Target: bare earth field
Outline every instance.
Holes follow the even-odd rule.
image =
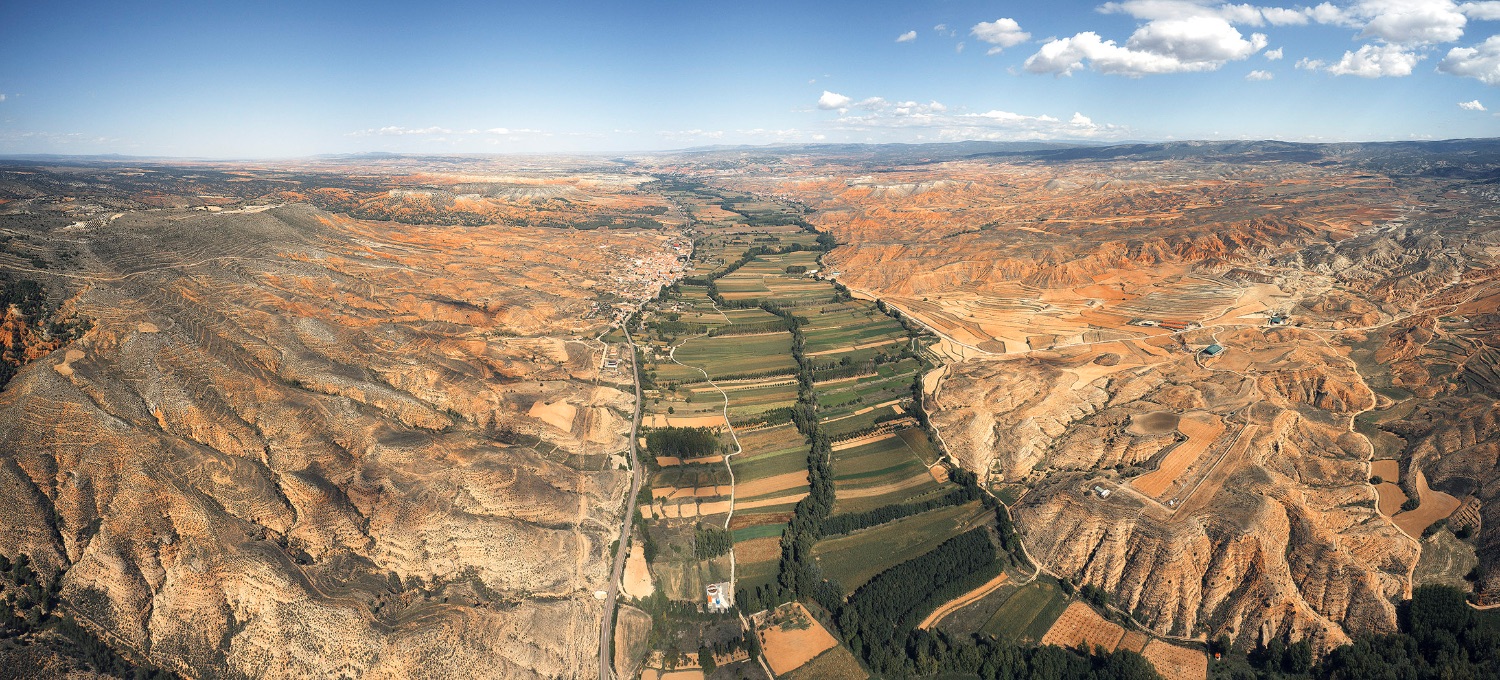
[[[1118,624],[1104,619],[1088,605],[1082,602],[1072,602],[1041,640],[1041,644],[1045,645],[1049,644],[1082,649],[1091,649],[1096,646],[1112,651],[1120,641],[1126,631]]]
[[[802,666],[837,645],[837,641],[807,611],[800,603],[790,603],[772,614],[772,619],[782,623],[762,628],[759,632],[767,659],[773,671],[779,675],[788,673]]]
[[[1208,673],[1208,658],[1203,652],[1153,639],[1141,652],[1152,664],[1162,676],[1168,680],[1205,680]]]

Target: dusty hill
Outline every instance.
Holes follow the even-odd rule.
[[[1181,144],[1032,151],[885,168],[798,157],[765,160],[759,165],[680,166],[678,170],[736,188],[798,200],[812,209],[809,221],[837,236],[841,246],[824,259],[825,269],[860,295],[881,298],[943,336],[936,350],[950,362],[945,379],[928,381],[932,420],[950,453],[1016,502],[1015,519],[1030,552],[1053,574],[1105,589],[1114,605],[1160,633],[1204,639],[1225,633],[1246,646],[1272,637],[1313,638],[1325,650],[1357,633],[1394,630],[1396,602],[1428,573],[1419,539],[1462,502],[1469,533],[1460,545],[1480,558],[1474,599],[1493,602],[1500,582],[1493,526],[1494,435],[1495,193],[1487,184],[1493,146]],[[1371,459],[1393,459],[1401,473],[1386,484],[1411,498],[1404,509],[1382,514],[1371,482]]]
[[[80,339],[28,365],[0,395],[0,555],[29,554],[39,573],[61,572],[62,609],[135,658],[194,676],[575,677],[594,674],[599,602],[627,479],[609,455],[624,449],[633,399],[619,377],[600,379],[599,331],[610,310],[599,302],[648,295],[649,286],[618,271],[619,261],[670,262],[657,233],[568,231],[514,227],[433,227],[353,220],[299,204],[255,212],[133,211],[115,219],[94,217],[33,239],[75,253],[72,267],[34,271],[95,326]],[[565,405],[572,419],[549,417],[538,404]]]

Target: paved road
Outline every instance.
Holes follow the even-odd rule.
[[[626,511],[622,519],[619,541],[611,578],[604,603],[600,642],[599,660],[600,680],[612,680],[614,674],[610,654],[618,592],[628,551],[627,545],[636,508],[637,497],[642,480],[641,469],[638,463],[638,433],[642,411],[642,397],[635,344],[627,329],[621,329],[625,332],[632,354],[633,377],[635,386],[635,410],[630,440],[630,451],[631,485],[627,500]]]

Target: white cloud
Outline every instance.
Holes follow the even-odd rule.
[[[1053,39],[1045,44],[1022,64],[1025,70],[1032,73],[1068,76],[1077,71],[1090,67],[1099,72],[1137,77],[1150,74],[1211,70],[1218,66],[1210,63],[1186,64],[1173,57],[1133,51],[1119,46],[1112,40],[1103,40],[1095,32],[1083,32],[1069,38]],[[1086,68],[1084,61],[1090,62]]]
[[[1404,77],[1410,75],[1416,63],[1426,57],[1404,49],[1398,45],[1365,45],[1356,51],[1346,51],[1339,62],[1328,66],[1326,70],[1335,75],[1351,75],[1366,78],[1393,77]]]
[[[817,102],[818,108],[825,110],[845,110],[849,107],[853,100],[846,96],[828,91],[824,90]]]
[[[1311,19],[1318,23],[1351,27],[1358,27],[1361,23],[1347,11],[1329,2],[1324,2],[1308,10]]]
[[[1458,106],[1462,109],[1469,111],[1481,111],[1479,112],[1487,111],[1487,109],[1478,99],[1466,102],[1459,102]]]
[[[856,102],[845,96],[843,106],[831,107],[824,107],[821,98],[819,107],[831,110],[839,110],[841,114],[853,109],[871,112],[879,112],[888,113],[895,116],[919,116],[945,112],[948,108],[939,102],[931,101],[925,104],[914,101],[891,102],[879,96],[872,96]],[[833,95],[838,98],[843,95]]]
[[[720,130],[689,129],[691,130],[665,131],[658,131],[658,136],[668,139],[675,140],[715,140],[720,139],[724,136],[724,132]]]
[[[1079,33],[1069,38],[1053,39],[1025,61],[1024,67],[1028,72],[1070,75],[1086,65],[1098,72],[1136,77],[1153,74],[1216,70],[1228,61],[1245,59],[1266,46],[1267,37],[1256,32],[1247,40],[1224,17],[1201,15],[1182,18],[1153,20],[1138,28],[1123,47],[1092,32]]]
[[[1247,24],[1257,26],[1264,25],[1264,18],[1259,8],[1248,4],[1226,4],[1218,8],[1218,16],[1234,24]]]
[[[978,23],[971,28],[971,35],[981,41],[994,46],[986,53],[995,54],[1002,52],[1004,48],[1011,47],[1024,43],[1031,38],[1031,34],[1022,30],[1017,22],[1010,18],[1000,18],[994,21]]]
[[[917,36],[917,32],[914,30],[910,30],[904,33],[903,33],[896,38],[895,42],[899,43],[910,42],[914,41]]]
[[[1246,80],[1251,81],[1268,81],[1273,79],[1274,75],[1270,72],[1263,70],[1251,70],[1245,77]]]
[[[1305,25],[1310,21],[1307,11],[1270,7],[1261,9],[1262,14],[1267,22],[1273,25]]]
[[[1309,10],[1313,19],[1320,23],[1362,29],[1359,37],[1374,38],[1387,43],[1410,45],[1430,44],[1456,41],[1462,37],[1467,20],[1464,11],[1451,0],[1359,0],[1344,8],[1325,2]],[[1488,8],[1476,8],[1476,12],[1484,13]]]
[[[1282,59],[1284,55],[1283,48],[1277,48],[1273,50],[1268,50],[1263,53],[1263,55],[1267,60],[1271,60],[1273,61]]]
[[[913,101],[907,101],[895,104],[891,109],[894,114],[902,116],[913,115],[925,115],[946,112],[947,107],[939,102],[931,101],[927,104],[923,104]]]
[[[511,128],[499,127],[482,130],[477,129],[455,130],[437,126],[432,126],[421,128],[409,128],[398,126],[386,126],[379,128],[372,128],[348,133],[348,136],[362,137],[375,136],[420,136],[447,135],[479,135],[483,134],[505,136],[536,134],[541,133],[541,130],[525,128]]]
[[[846,97],[848,103],[839,109],[839,116],[826,122],[833,129],[848,133],[857,133],[866,139],[910,139],[914,132],[919,139],[932,138],[948,140],[972,139],[1007,140],[1030,139],[1065,139],[1118,137],[1126,132],[1122,126],[1098,123],[1076,111],[1069,120],[1063,120],[1046,114],[1033,116],[998,110],[981,113],[952,113],[940,102],[890,101],[880,97],[870,97],[856,102]]]
[[[739,129],[734,132],[744,137],[761,140],[784,141],[799,139],[806,137],[801,130],[795,128],[781,129],[772,129],[757,128],[753,129]]]
[[[1469,2],[1459,5],[1459,10],[1465,14],[1469,19],[1478,20],[1500,20],[1500,0],[1486,0],[1478,2]]]
[[[948,30],[948,25],[941,23],[934,26],[933,31],[941,33]]]
[[[1489,38],[1475,47],[1453,47],[1438,64],[1437,69],[1442,72],[1458,76],[1472,77],[1488,85],[1500,86],[1500,34]]]
[[[7,97],[5,93],[0,93],[0,102],[1,102],[5,101]]]
[[[1199,0],[1126,0],[1122,2],[1108,2],[1098,8],[1103,13],[1120,13],[1151,21],[1197,17],[1210,17],[1224,19],[1232,24],[1241,25],[1261,26],[1268,23],[1274,25],[1305,25],[1309,19],[1307,10],[1255,6],[1250,4],[1211,3]]]
[[[961,41],[956,44],[955,49],[955,53],[962,53],[965,47],[965,43]]]
[[[435,126],[420,128],[409,128],[398,126],[387,126],[379,128],[371,128],[350,133],[351,136],[397,136],[418,135],[451,134],[452,130]]]
[[[1212,17],[1191,17],[1189,18],[1152,21],[1137,29],[1126,43],[1126,48],[1175,57],[1188,62],[1237,60],[1245,58],[1266,47],[1267,37],[1256,32],[1248,41],[1225,19]]]
[[[1365,37],[1375,37],[1391,43],[1416,44],[1451,42],[1461,38],[1467,19],[1450,0],[1365,0],[1360,6],[1378,10],[1360,34]]]
[[[1320,70],[1326,63],[1322,60],[1306,58],[1302,58],[1295,64],[1295,68],[1305,70]]]

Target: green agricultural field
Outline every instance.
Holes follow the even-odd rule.
[[[766,255],[759,257],[732,273],[718,280],[716,286],[725,299],[738,300],[769,298],[781,304],[795,304],[811,299],[831,299],[834,292],[830,284],[805,277],[801,274],[786,274],[785,269],[789,266],[802,266],[812,270],[817,268],[815,252],[802,251],[781,255]]]
[[[834,512],[862,512],[895,503],[908,503],[919,498],[937,494],[950,486],[936,482],[927,469],[927,464],[906,445],[906,440],[898,434],[880,441],[834,451]]]
[[[730,463],[738,483],[742,484],[755,480],[807,470],[808,445],[799,440],[777,449],[763,450],[746,449],[745,452],[731,458]]]
[[[679,387],[679,391],[675,393],[667,392],[662,395],[663,402],[656,404],[650,404],[645,407],[643,421],[649,423],[652,414],[664,415],[670,418],[691,418],[705,416],[722,416],[722,399],[715,401],[705,396],[702,401],[683,401],[680,397],[688,391]]]
[[[873,372],[865,372],[853,377],[825,380],[820,380],[816,383],[821,391],[856,389],[872,383],[882,383],[888,380],[898,379],[904,390],[908,389],[920,365],[918,361],[911,359],[905,359],[898,362],[875,365]],[[831,360],[821,359],[817,362],[835,363]]]
[[[976,501],[965,505],[946,507],[819,542],[813,548],[814,559],[826,575],[838,581],[847,595],[879,573],[897,564],[924,554],[955,535],[989,519],[990,514]]]
[[[767,501],[775,501],[779,499],[790,499],[773,506],[746,510],[737,509],[736,513],[744,512],[748,513],[785,512],[802,496],[808,494],[809,486],[805,483],[787,488],[750,495],[736,488],[736,503],[755,503]]]
[[[928,480],[914,487],[900,489],[881,495],[856,498],[846,498],[838,500],[835,505],[835,513],[850,513],[863,512],[894,504],[923,501],[938,495],[950,487]]]
[[[983,627],[982,632],[987,633],[1017,644],[1036,644],[1067,607],[1069,600],[1055,582],[1044,577],[1019,589],[1003,604]]]
[[[852,471],[844,470],[836,472],[835,483],[839,491],[877,487],[901,482],[926,475],[930,478],[926,466],[914,458],[905,458],[896,460],[885,459],[881,460],[868,460],[862,462],[880,466],[873,469]],[[894,440],[900,443],[900,438]]]
[[[832,409],[859,403],[861,398],[858,393],[852,390],[819,390],[817,396],[819,408],[823,410]]]
[[[784,524],[764,524],[745,527],[733,530],[733,540],[736,542],[746,541],[761,538],[774,537],[779,538],[787,526]]]
[[[817,316],[809,316],[810,323],[804,330],[807,335],[807,352],[815,354],[873,342],[905,338],[907,334],[905,329],[897,322],[881,313],[872,306],[859,310],[835,310],[836,306],[825,306]]]
[[[937,627],[952,637],[963,639],[981,631],[984,626],[1016,591],[1027,586],[1015,582],[1026,578],[1011,571],[1008,580],[996,589],[983,597],[947,615],[938,622]]]
[[[886,362],[899,357],[908,346],[906,339],[902,337],[893,342],[878,346],[861,349],[844,351],[810,357],[820,364],[827,362],[839,361],[848,356],[849,363],[861,364],[876,360],[883,355]]]
[[[655,382],[659,384],[668,383],[688,383],[699,382],[703,380],[703,374],[691,366],[684,366],[664,359],[660,361],[653,361],[646,366],[647,370],[655,373]]]
[[[722,464],[692,464],[688,465],[675,465],[662,468],[651,476],[653,488],[688,488],[721,486],[727,489],[729,484],[729,473]]]
[[[738,561],[736,571],[736,585],[739,590],[751,591],[758,587],[773,586],[777,580],[777,559],[750,562]]]
[[[903,466],[914,465],[925,472],[926,467],[913,451],[907,446],[905,440],[897,434],[885,439],[833,452],[833,466],[836,481],[873,478]]]
[[[848,402],[852,400],[861,400],[867,405],[873,405],[897,399],[905,399],[910,397],[913,374],[907,374],[889,377],[865,376],[856,380],[826,385],[818,389],[820,397],[824,397],[829,404]]]
[[[687,340],[677,348],[674,356],[679,363],[703,368],[711,378],[737,375],[776,372],[792,373],[796,370],[797,364],[790,355],[792,339],[791,333],[775,333],[771,334],[740,337],[703,337]]]
[[[727,299],[739,299],[748,297],[761,296],[769,292],[763,279],[759,276],[742,275],[744,268],[729,276],[720,279],[715,283],[719,293]]]
[[[755,324],[779,321],[779,317],[757,307],[752,308],[723,310],[722,315],[728,318],[732,324]]]
[[[927,466],[937,463],[941,458],[941,453],[936,446],[921,428],[908,428],[898,433],[912,452]]]
[[[806,438],[789,423],[770,427],[763,427],[739,430],[738,435],[741,446],[748,452],[753,452],[765,450],[777,450],[789,447],[801,447],[804,451],[806,447]]]
[[[836,442],[840,437],[876,426],[878,418],[895,415],[895,410],[888,406],[882,406],[865,413],[824,421],[822,425],[823,431]],[[871,403],[867,402],[857,406],[859,408],[869,407]],[[848,411],[857,410],[853,406]]]
[[[773,409],[793,406],[797,398],[797,385],[784,379],[773,378],[770,385],[754,382],[738,384],[719,384],[729,398],[729,412],[731,419],[737,419]],[[702,384],[693,387],[691,401],[722,404],[724,396],[711,385]]]
[[[881,342],[880,347],[893,346],[903,346],[895,343],[905,343],[908,337],[905,330],[896,324],[894,328],[868,327],[845,328],[836,330],[808,332],[807,349],[808,354],[821,358],[828,353],[835,353],[839,356],[860,351],[854,347]]]

